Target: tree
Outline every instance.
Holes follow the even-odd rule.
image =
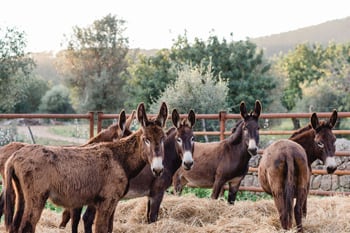
[[[226,110],[226,99],[228,90],[226,82],[220,79],[220,77],[214,77],[209,63],[208,67],[192,66],[187,65],[177,69],[177,77],[174,83],[169,84],[156,101],[151,105],[150,109],[155,113],[163,101],[167,102],[169,110],[175,108],[180,112],[187,113],[191,108],[197,113],[205,114],[208,113],[218,113],[223,110]],[[196,129],[201,127],[203,131],[205,131],[213,127],[217,127],[217,125],[208,125],[206,121],[202,119],[201,124],[197,124]],[[209,141],[207,137],[205,141]]]
[[[111,15],[108,15],[100,20],[94,21],[92,25],[86,28],[74,27],[72,36],[68,41],[67,50],[60,53],[60,68],[66,78],[67,85],[71,90],[73,94],[75,108],[79,111],[96,111],[115,112],[117,108],[122,108],[125,98],[125,94],[123,91],[124,82],[121,77],[122,73],[126,71],[127,63],[125,58],[128,51],[128,39],[123,36],[125,29],[125,21]]]
[[[288,110],[286,111],[291,111],[295,106],[297,100],[302,98],[302,89],[301,85],[305,83],[309,84],[322,78],[325,77],[325,71],[323,66],[324,62],[324,51],[322,47],[315,44],[311,45],[307,44],[300,44],[292,51],[287,54],[282,60],[281,66],[286,76],[286,85],[283,94],[281,98],[282,105]]]
[[[23,93],[22,98],[19,99],[18,103],[15,104],[13,108],[13,112],[18,113],[32,113],[37,112],[41,103],[42,98],[48,90],[49,88],[48,82],[44,80],[35,76],[30,76],[30,77],[26,79],[25,86],[24,88],[23,86]]]
[[[138,102],[144,102],[148,106],[154,101],[152,100],[158,99],[161,93],[165,90],[166,86],[175,80],[176,74],[169,56],[169,50],[164,49],[157,52],[155,56],[147,57],[144,55],[140,54],[137,61],[131,64],[128,70],[128,74],[124,77],[126,81],[125,89],[128,94],[128,98],[125,104],[127,108],[136,109]]]
[[[148,92],[153,94],[146,97],[145,101],[149,101],[153,98],[158,98],[160,94],[164,89],[166,85],[174,81],[174,69],[179,68],[184,65],[202,66],[205,70],[211,63],[211,71],[216,78],[220,77],[227,82],[229,90],[226,100],[230,109],[234,112],[239,112],[239,104],[243,99],[249,105],[254,106],[256,99],[260,99],[264,106],[268,106],[272,102],[273,98],[270,94],[276,86],[275,78],[269,74],[270,64],[264,59],[262,50],[257,51],[256,45],[248,41],[241,41],[228,43],[225,39],[221,41],[215,36],[210,36],[208,40],[204,41],[196,38],[193,44],[189,44],[186,34],[183,36],[179,36],[173,45],[170,51],[164,50],[160,53],[146,58],[136,65],[135,72],[131,72],[131,74],[137,73],[138,81],[133,83],[129,88],[136,90],[140,89],[153,90]],[[159,86],[154,86],[155,82]],[[157,63],[156,61],[162,61]]]
[[[57,113],[61,114],[68,113],[74,113],[74,111],[70,102],[69,94],[69,90],[65,87],[62,85],[58,85],[56,86],[55,86],[45,93],[45,94],[42,98],[41,103],[39,107],[39,111],[43,113]]]
[[[25,53],[26,42],[25,37],[25,33],[14,28],[8,27],[4,29],[0,27],[0,110],[3,112],[8,112],[13,111],[13,106],[18,103],[23,96],[24,96],[24,92],[23,88],[25,87],[26,79],[32,71],[35,65],[34,61],[30,58],[29,54]]]

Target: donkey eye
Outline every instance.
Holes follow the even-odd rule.
[[[192,136],[191,138],[191,142],[194,142],[195,140],[196,139]]]
[[[177,140],[177,143],[182,144],[182,139],[180,138],[175,139]]]
[[[324,148],[324,144],[321,142],[317,142],[318,147],[320,148]]]
[[[149,146],[150,146],[150,140],[146,138],[143,139],[145,144]]]

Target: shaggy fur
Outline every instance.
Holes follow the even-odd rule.
[[[219,142],[205,143],[195,143],[194,148],[194,165],[192,169],[188,171],[181,168],[177,171],[173,178],[173,185],[176,192],[180,194],[183,186],[187,184],[194,187],[213,188],[213,191],[211,196],[213,199],[217,199],[222,191],[224,185],[227,181],[229,184],[229,194],[228,199],[229,203],[233,204],[235,200],[237,191],[242,180],[247,173],[251,156],[257,154],[257,146],[259,142],[259,132],[258,121],[261,111],[261,103],[256,100],[254,112],[248,114],[244,102],[241,103],[240,108],[240,113],[243,120],[237,124],[235,132],[229,137]]]
[[[333,114],[328,122],[324,121],[319,122],[316,113],[312,114],[311,119],[311,124],[297,131],[287,140],[278,140],[265,149],[259,165],[258,174],[260,183],[264,191],[272,195],[274,199],[275,205],[279,213],[281,225],[285,229],[291,229],[293,216],[293,202],[295,197],[296,201],[294,208],[294,216],[296,223],[299,232],[303,232],[302,221],[302,215],[305,217],[307,213],[307,197],[309,190],[309,185],[311,173],[311,164],[317,159],[322,160],[326,165],[328,173],[333,173],[336,169],[335,163],[328,165],[329,158],[334,158],[335,152],[335,137],[332,131],[337,119],[337,112],[333,110]]]
[[[159,210],[165,191],[171,186],[172,178],[177,169],[181,166],[188,170],[192,167],[193,162],[192,158],[194,139],[192,128],[195,123],[195,113],[191,110],[186,119],[180,120],[180,116],[175,108],[172,113],[172,120],[175,127],[169,129],[167,133],[167,138],[164,143],[165,153],[165,157],[163,162],[164,166],[164,171],[161,177],[154,177],[151,172],[149,165],[146,165],[142,171],[134,178],[130,180],[130,184],[128,192],[124,197],[125,199],[144,196],[148,196],[147,211],[147,221],[150,223],[157,221]],[[95,214],[93,209],[88,208],[85,213],[83,218],[84,220],[84,233],[90,233],[91,231]],[[190,153],[190,159],[183,160],[183,155],[186,153]],[[112,228],[110,225],[110,231]]]
[[[13,154],[7,161],[5,167],[5,224],[9,232],[34,232],[42,211],[48,198],[55,204],[68,208],[75,208],[90,204],[96,208],[95,233],[108,233],[108,223],[117,204],[121,197],[125,195],[128,185],[129,179],[137,175],[147,163],[152,164],[151,168],[155,175],[160,175],[163,169],[159,162],[164,156],[163,142],[166,136],[163,130],[167,116],[167,107],[164,102],[155,121],[148,121],[143,102],[137,108],[137,117],[142,127],[136,133],[115,142],[107,142],[85,147],[53,147],[36,145],[24,147]],[[15,185],[18,206],[24,206],[22,214],[22,209],[18,209],[14,221],[13,216],[14,204],[10,195],[14,192],[13,181]]]
[[[99,134],[92,138],[86,143],[81,146],[87,146],[91,144],[100,142],[105,141],[111,141],[116,140],[124,136],[127,136],[131,134],[131,132],[129,129],[136,112],[134,110],[131,115],[126,120],[125,112],[123,109],[120,114],[119,120],[117,124],[114,124],[99,133]],[[16,151],[20,149],[25,146],[29,145],[31,144],[19,142],[12,142],[0,148],[0,173],[3,178],[4,176],[5,164],[9,157]],[[3,190],[0,195],[0,219],[3,213],[4,203]],[[72,233],[76,233],[74,230]]]

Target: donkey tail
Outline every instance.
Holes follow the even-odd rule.
[[[14,201],[15,191],[12,183],[12,179],[15,177],[15,173],[14,168],[11,162],[9,160],[5,169],[5,180],[4,195],[5,199],[4,203],[5,221],[6,231],[7,229],[8,231],[12,224],[13,220],[14,211],[15,205]]]
[[[283,195],[284,195],[285,215],[285,225],[286,229],[290,229],[292,225],[293,210],[294,196],[295,195],[294,190],[294,182],[295,184],[294,175],[294,170],[295,168],[294,159],[288,156],[285,164],[286,168],[285,172],[286,172],[285,182]]]

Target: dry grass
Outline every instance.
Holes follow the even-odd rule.
[[[255,202],[247,201],[239,201],[233,206],[228,204],[222,200],[201,199],[190,195],[179,197],[169,195],[165,197],[161,207],[159,221],[153,224],[147,224],[145,215],[146,209],[147,198],[139,198],[126,201],[120,202],[117,208],[114,224],[114,233],[172,233],[183,232],[194,233],[205,232],[212,233],[237,232],[252,233],[295,232],[295,229],[288,231],[284,231],[281,229],[277,213],[272,200],[263,200]],[[308,216],[303,221],[304,228],[305,232],[319,233],[340,232],[350,232],[350,197],[320,197],[310,196],[308,200]],[[60,221],[60,215],[45,209],[37,228],[37,232],[42,233],[66,233],[70,232],[70,224],[63,230],[56,228]],[[0,232],[4,232],[3,223],[0,227]],[[79,232],[83,232],[82,223],[79,227]]]

